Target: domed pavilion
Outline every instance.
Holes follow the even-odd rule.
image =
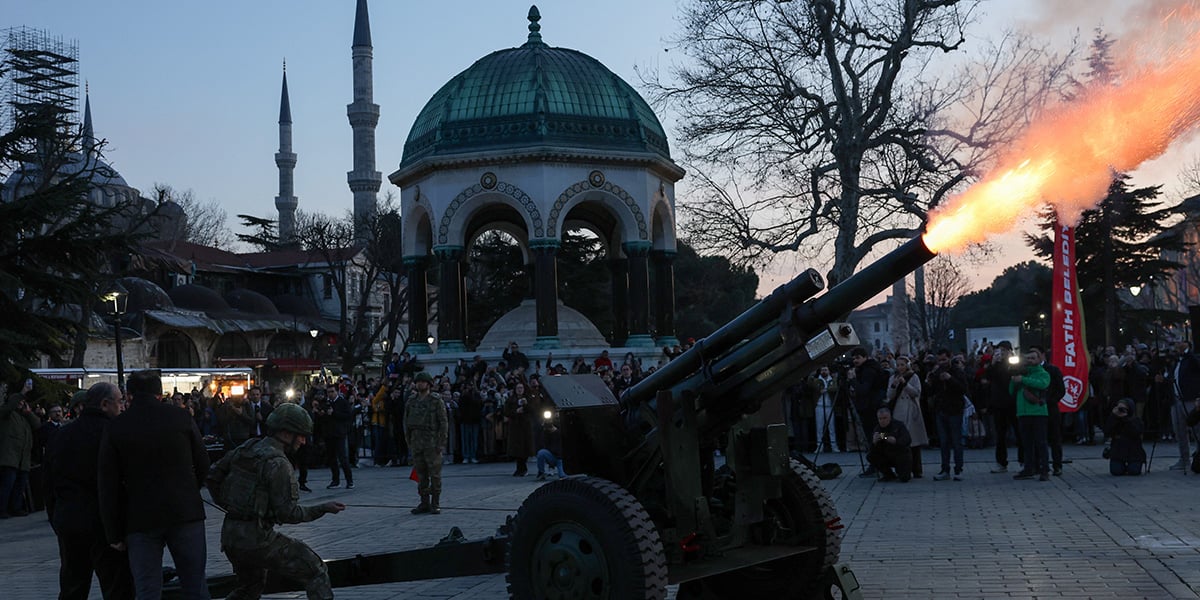
[[[576,345],[560,338],[560,311],[556,257],[565,232],[584,228],[597,235],[607,249],[613,276],[614,345],[632,347],[675,344],[673,266],[676,245],[674,185],[685,173],[671,158],[665,131],[649,105],[630,85],[592,57],[575,50],[550,46],[542,41],[537,7],[529,9],[528,39],[521,47],[499,50],[480,59],[440,88],[422,109],[408,135],[399,167],[388,179],[401,189],[404,260],[410,271],[410,349],[429,351],[419,342],[428,338],[425,294],[427,269],[439,268],[438,316],[439,352],[465,351],[466,310],[464,279],[466,249],[484,232],[499,230],[516,239],[532,269],[536,322],[535,348],[550,349]],[[650,264],[656,269],[654,303],[656,331],[651,331]]]

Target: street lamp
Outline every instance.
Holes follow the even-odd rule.
[[[114,317],[114,332],[118,386],[124,394],[124,377],[121,332],[121,316],[125,314],[128,306],[129,292],[118,281],[114,281],[102,297],[103,301],[111,307]]]

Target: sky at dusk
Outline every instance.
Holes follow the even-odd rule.
[[[298,158],[294,181],[301,211],[343,214],[352,204],[345,173],[351,169],[351,134],[345,107],[352,100],[350,48],[355,0],[209,0],[205,2],[58,0],[0,0],[0,28],[23,25],[79,42],[81,81],[89,84],[96,136],[107,140],[106,157],[131,185],[146,193],[156,182],[192,190],[200,201],[219,200],[236,230],[235,214],[248,213],[274,218],[279,175],[272,157],[277,150],[281,65],[286,58],[293,123],[293,146]],[[374,54],[374,101],[382,107],[377,133],[376,162],[385,179],[380,195],[395,189],[386,179],[401,159],[404,140],[420,108],[441,85],[485,54],[526,42],[528,0],[445,0],[441,1],[371,0],[370,9]],[[601,2],[556,0],[539,2],[543,40],[550,45],[577,49],[594,57],[639,89],[638,69],[668,68],[678,54],[664,51],[677,29],[675,0],[608,0]],[[1123,14],[1132,2],[1063,0],[1046,3],[1033,0],[989,0],[978,14],[978,35],[996,36],[1006,27],[1023,27],[1049,39],[1066,39],[1075,31],[1086,41],[1098,25],[1119,35]],[[984,287],[1003,267],[1032,257],[1015,236],[999,239],[997,262],[972,270],[975,287]],[[1185,146],[1134,174],[1136,184],[1174,183],[1177,166],[1196,154]],[[795,272],[798,265],[783,259],[766,270],[760,292],[766,292]],[[659,114],[669,134],[674,130],[670,114]],[[677,188],[678,195],[687,194],[687,178]]]

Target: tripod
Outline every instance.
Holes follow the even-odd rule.
[[[857,410],[851,403],[847,402],[849,419],[847,433],[852,427],[860,441],[856,446],[861,473],[867,473],[867,466],[862,447],[868,438],[861,425]],[[831,401],[830,409],[825,416],[823,427],[824,435],[818,437],[816,441],[817,448],[812,462],[816,465],[824,445],[824,437],[828,436],[832,447],[835,435],[830,435],[830,423],[836,412],[837,398]],[[838,390],[839,396],[844,393],[841,389]]]

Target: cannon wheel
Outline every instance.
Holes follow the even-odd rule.
[[[661,541],[656,527],[635,497],[614,482],[594,477],[571,477],[543,485],[526,498],[513,521],[508,551],[508,591],[512,598],[542,600],[565,598],[626,600],[631,599],[663,599],[666,595],[667,570]]]
[[[812,471],[795,460],[790,460],[791,473],[782,478],[782,498],[766,502],[766,516],[775,519],[777,526],[795,532],[782,542],[791,544],[817,547],[816,551],[705,578],[684,585],[678,597],[723,598],[766,598],[789,599],[826,598],[826,590],[821,589],[827,569],[837,563],[840,554],[841,536],[838,513],[832,499]]]

